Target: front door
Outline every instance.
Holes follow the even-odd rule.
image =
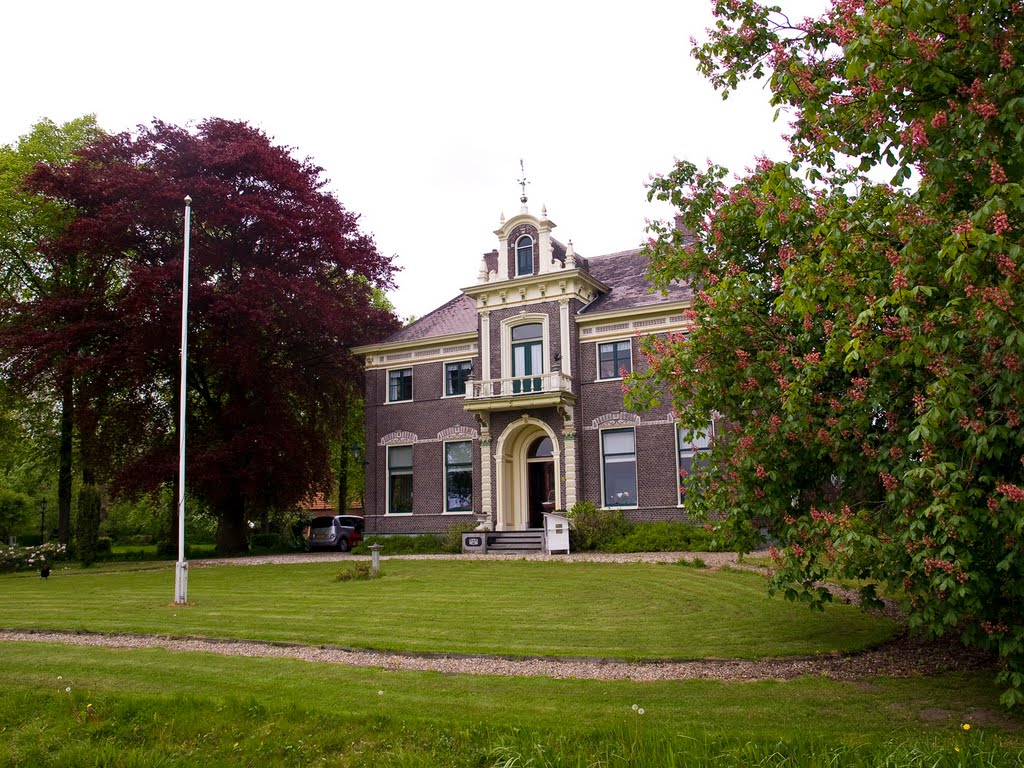
[[[528,528],[542,528],[544,524],[543,517],[543,512],[553,510],[555,498],[554,485],[554,464],[552,460],[540,461],[535,460],[528,463]]]

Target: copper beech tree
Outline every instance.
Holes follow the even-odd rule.
[[[26,180],[31,191],[71,207],[76,216],[59,234],[38,244],[51,272],[80,276],[64,294],[37,301],[28,298],[11,309],[18,319],[6,329],[4,341],[13,369],[31,375],[56,361],[75,376],[76,425],[86,480],[103,478],[126,490],[149,490],[175,477],[184,197],[192,197],[190,278],[187,484],[218,515],[218,550],[244,550],[249,521],[297,503],[313,489],[331,487],[330,443],[344,426],[344,387],[360,373],[348,347],[384,336],[398,326],[395,316],[375,299],[375,292],[390,287],[395,267],[358,226],[358,219],[328,191],[320,168],[273,143],[264,133],[244,123],[209,118],[192,130],[157,121],[132,133],[103,136],[81,150],[72,164],[40,165]]]
[[[681,163],[651,183],[650,197],[675,204],[682,226],[653,225],[648,246],[655,281],[688,280],[695,292],[689,335],[645,343],[651,370],[633,377],[631,401],[638,408],[667,389],[684,426],[701,430],[715,414],[721,418],[713,449],[700,471],[681,479],[689,511],[726,516],[718,525],[723,535],[743,538],[764,526],[775,543],[773,589],[818,606],[832,598],[820,579],[864,579],[864,597],[872,599],[878,586],[904,602],[911,625],[933,634],[956,633],[966,643],[999,653],[1004,704],[1019,704],[1024,696],[1024,300],[1024,199],[1022,195],[1024,115],[1024,3],[981,0],[946,2],[837,0],[818,17],[796,19],[751,0],[718,0],[709,40],[693,49],[700,68],[725,95],[745,79],[768,77],[773,103],[792,118],[788,159],[762,161],[738,178],[722,169]]]

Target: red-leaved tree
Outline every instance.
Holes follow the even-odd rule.
[[[397,327],[397,318],[374,302],[374,291],[389,288],[395,267],[358,228],[358,218],[326,190],[322,170],[244,123],[209,118],[191,130],[157,121],[134,132],[101,138],[80,152],[80,159],[64,167],[41,167],[27,180],[34,192],[71,205],[78,215],[59,236],[40,245],[53,270],[78,270],[94,277],[71,299],[22,306],[24,336],[7,341],[17,365],[36,371],[58,356],[78,382],[77,424],[85,469],[129,490],[151,489],[174,478],[177,461],[176,435],[184,197],[192,197],[190,276],[187,481],[190,491],[205,500],[219,517],[217,548],[228,553],[246,548],[247,522],[300,501],[311,489],[328,487],[331,480],[329,441],[342,429],[345,414],[339,406],[346,383],[359,375],[359,363],[347,352],[352,345],[377,340]]]

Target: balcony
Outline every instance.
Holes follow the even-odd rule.
[[[572,380],[570,376],[557,371],[532,376],[468,381],[464,404],[465,411],[496,411],[569,405],[575,404],[575,396],[572,390]]]

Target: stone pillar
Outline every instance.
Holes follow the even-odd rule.
[[[569,313],[569,302],[566,298],[559,301],[560,336],[561,371],[568,376],[572,376],[570,336],[571,336]]]
[[[492,379],[491,372],[490,335],[489,310],[484,310],[479,313],[480,341],[480,358],[481,374],[479,378],[485,380]]]

